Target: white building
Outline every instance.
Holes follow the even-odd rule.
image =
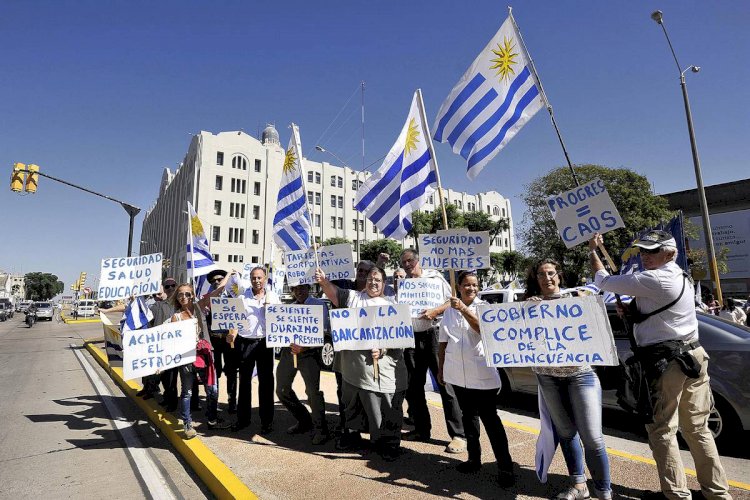
[[[272,125],[263,131],[260,141],[241,131],[223,132],[215,134],[203,131],[194,136],[181,166],[174,173],[168,168],[164,169],[157,199],[145,215],[141,233],[140,254],[162,252],[165,259],[171,259],[170,273],[180,281],[186,280],[187,200],[193,204],[208,235],[214,259],[222,269],[242,268],[247,262],[261,264],[270,259],[270,250],[273,239],[272,226],[285,151],[280,144],[278,133]],[[304,159],[308,199],[316,242],[321,242],[333,237],[345,238],[353,242],[356,251],[358,241],[363,243],[384,237],[371,222],[353,208],[357,188],[370,175],[344,167]],[[515,245],[510,202],[494,190],[473,195],[444,188],[446,199],[464,212],[482,210],[496,220],[507,216],[511,227],[492,241],[491,252],[515,250]],[[440,204],[436,193],[422,209],[432,211]],[[401,242],[404,247],[413,246],[413,241],[409,237]]]

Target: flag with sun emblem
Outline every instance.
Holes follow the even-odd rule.
[[[310,247],[311,226],[303,180],[301,146],[298,126],[291,124],[292,134],[285,157],[279,192],[277,200],[277,210],[273,224],[274,240],[279,247],[287,251],[304,250]]]
[[[437,178],[435,163],[429,145],[429,132],[421,117],[425,114],[420,111],[421,101],[419,89],[414,94],[409,114],[398,138],[379,169],[360,188],[355,199],[355,208],[366,216],[388,238],[403,239],[412,227],[411,217],[412,212],[420,208],[434,191]]]
[[[543,95],[511,13],[508,18],[452,90],[440,108],[434,127],[434,139],[439,142],[449,142],[453,151],[467,160],[467,177],[473,180],[486,165],[515,135],[535,113],[544,106]]]
[[[188,271],[194,279],[209,273],[217,268],[212,258],[209,247],[208,240],[201,222],[189,200],[188,203],[188,213],[190,225],[188,235],[186,263]]]

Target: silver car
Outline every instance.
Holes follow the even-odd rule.
[[[54,318],[54,308],[52,304],[48,302],[36,302],[35,305],[37,310],[36,311],[37,320],[46,319],[50,321]]]
[[[709,426],[719,447],[731,445],[737,440],[738,432],[750,429],[750,379],[747,375],[750,371],[750,328],[726,321],[715,316],[698,312],[700,342],[710,356],[709,367],[710,383],[716,405],[709,418]],[[537,394],[537,379],[531,368],[499,368],[505,390]],[[603,406],[622,410],[617,400],[617,388],[621,385],[623,376],[621,366],[614,367],[595,367],[603,387]],[[623,321],[616,315],[613,305],[608,305],[609,316],[621,364],[633,355]]]

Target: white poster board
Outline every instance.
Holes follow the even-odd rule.
[[[443,284],[441,280],[426,278],[408,278],[399,280],[398,291],[397,295],[399,304],[408,304],[410,308],[410,316],[418,319],[423,311],[441,306],[445,303]]]
[[[483,304],[478,307],[481,334],[488,366],[497,367],[605,365],[612,366],[619,364],[617,352],[602,296],[584,296],[546,301],[530,301],[501,304]]]
[[[490,258],[490,241],[489,232],[485,231],[479,232],[469,232],[464,229],[439,231],[435,234],[424,234],[419,236],[420,260],[421,267],[426,269],[447,270],[474,270],[487,269],[491,267]]]
[[[153,254],[131,257],[108,258],[101,260],[100,277],[97,300],[116,300],[159,293],[161,281],[162,261],[162,253]]]
[[[568,249],[582,243],[589,241],[596,232],[602,234],[625,226],[619,214],[606,189],[605,183],[597,178],[587,183],[566,192],[548,197],[547,202],[560,235]]]
[[[324,305],[292,304],[268,304],[266,308],[266,346],[271,347],[287,347],[293,343],[297,345],[311,347],[324,345]]]
[[[410,319],[409,306],[405,304],[335,309],[330,310],[331,334],[335,351],[350,350],[368,350],[378,348],[411,348],[415,346],[413,329]]]
[[[241,332],[249,329],[249,325],[246,312],[242,298],[216,297],[211,297],[211,325],[214,330],[223,330],[236,329]]]
[[[130,380],[149,375],[172,368],[193,363],[196,358],[196,330],[197,320],[193,318],[188,320],[176,322],[168,322],[153,328],[127,331],[122,335],[123,349],[123,379]]]
[[[317,250],[318,254],[318,263],[329,281],[344,279],[355,279],[354,262],[351,245],[347,243],[321,247]],[[284,262],[286,269],[286,278],[290,287],[300,284],[314,284],[316,265],[314,250],[310,249],[300,251],[289,251],[284,253]]]

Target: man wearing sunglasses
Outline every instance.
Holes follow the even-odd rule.
[[[212,327],[210,305],[204,310],[209,330],[211,343],[213,347],[217,381],[221,378],[222,373],[226,375],[228,399],[228,412],[232,414],[236,413],[237,387],[238,363],[235,351],[226,340],[228,331]],[[210,285],[209,294],[217,290],[226,277],[226,272],[223,270],[214,270],[207,275],[207,279]],[[222,291],[219,295],[221,297],[229,296],[226,291]]]
[[[712,435],[706,423],[713,403],[707,370],[708,356],[699,342],[692,283],[675,262],[677,255],[676,241],[669,232],[652,229],[632,244],[639,248],[644,270],[632,274],[609,276],[596,252],[596,247],[603,244],[603,237],[597,233],[589,242],[591,267],[595,275],[595,285],[603,290],[636,298],[628,307],[630,316],[635,319],[634,334],[638,347],[636,355],[646,369],[653,407],[653,422],[646,425],[650,447],[657,465],[661,488],[661,492],[645,492],[642,498],[654,500],[663,499],[692,498],[687,484],[676,434],[678,428],[688,444],[695,463],[697,478],[704,496],[711,499],[730,499],[727,479]]]
[[[168,412],[172,412],[177,409],[178,401],[177,385],[178,373],[178,369],[175,368],[162,371],[159,376],[164,390],[164,395],[160,403]],[[154,321],[153,326],[161,325],[169,319],[174,311],[173,307],[169,303],[177,287],[177,283],[175,279],[171,277],[167,277],[162,283],[163,293],[161,301],[157,301],[155,305],[158,305],[158,315],[154,312]]]

